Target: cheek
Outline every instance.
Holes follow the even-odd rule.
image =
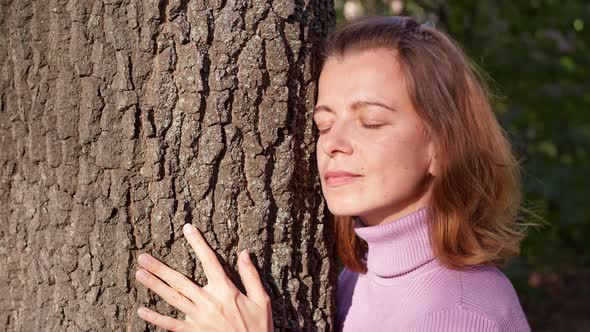
[[[412,182],[417,178],[424,175],[426,164],[426,147],[421,137],[412,132],[384,136],[376,139],[372,142],[366,142],[367,152],[370,156],[372,172],[382,175],[380,181],[394,181],[399,183],[405,179]]]
[[[322,151],[318,143],[316,146],[316,161],[318,172],[321,178],[322,176],[323,178],[323,171],[328,160],[328,156],[324,153]]]

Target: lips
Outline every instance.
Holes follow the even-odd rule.
[[[341,170],[336,170],[334,171],[328,171],[325,175],[326,184],[329,186],[337,186],[346,184],[354,181],[360,177],[361,175],[356,174],[349,172]]]

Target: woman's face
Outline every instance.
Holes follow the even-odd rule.
[[[331,57],[325,63],[319,78],[318,98],[314,113],[314,121],[320,131],[316,150],[323,194],[332,213],[341,216],[359,216],[365,225],[376,225],[393,220],[426,205],[428,191],[419,189],[421,183],[429,173],[434,174],[434,147],[427,137],[423,125],[412,104],[405,85],[404,76],[393,51],[381,49],[349,53],[342,58]],[[357,175],[353,177],[340,176],[330,177],[330,172],[347,171]]]

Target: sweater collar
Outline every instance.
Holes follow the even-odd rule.
[[[355,233],[368,243],[368,252],[366,258],[368,273],[381,278],[392,278],[404,275],[415,270],[434,259],[429,240],[428,229],[429,216],[427,206],[387,223],[374,226],[365,226],[358,217],[354,217],[355,223]]]

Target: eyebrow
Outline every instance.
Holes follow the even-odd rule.
[[[353,110],[357,110],[368,106],[376,106],[384,108],[394,112],[398,111],[396,109],[383,103],[376,101],[356,100],[358,101],[355,101],[350,104],[350,108]],[[332,113],[334,113],[334,112],[330,107],[323,105],[319,105],[314,108],[314,110],[313,114],[316,114],[317,112],[324,111]]]

